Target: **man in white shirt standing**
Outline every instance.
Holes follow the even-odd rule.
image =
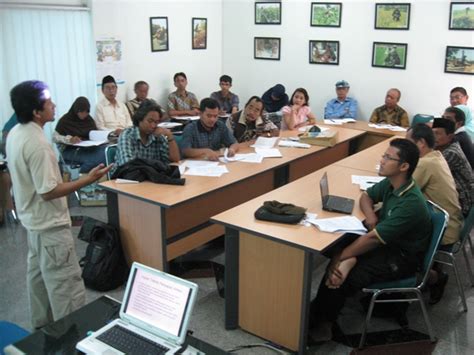
[[[44,125],[48,122],[54,121],[55,107],[47,85],[40,81],[26,81],[14,87],[10,92],[11,102],[19,122],[10,132],[6,147],[8,159],[8,164],[13,184],[14,196],[20,220],[27,231],[28,245],[27,284],[32,324],[35,330],[63,317],[85,304],[85,290],[71,232],[71,222],[66,197],[70,193],[97,180],[111,169],[100,164],[80,179],[65,183],[62,180],[54,150],[43,132]]]
[[[102,83],[102,91],[104,98],[97,104],[96,111],[96,117],[95,117],[97,128],[101,130],[112,130],[117,136],[126,128],[132,126],[132,122],[127,107],[123,103],[116,100],[117,90],[117,85],[114,78],[109,75],[103,78]]]

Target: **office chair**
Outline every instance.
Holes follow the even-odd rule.
[[[449,214],[437,205],[428,200],[432,222],[433,229],[429,247],[425,255],[422,267],[422,277],[420,281],[416,274],[403,279],[373,284],[363,289],[363,292],[372,293],[371,299],[359,344],[359,349],[363,348],[375,303],[404,302],[419,302],[423,313],[424,319],[428,329],[431,342],[436,341],[428,315],[421,290],[426,285],[432,265],[434,261],[434,256],[443,237],[446,226],[449,218]],[[398,293],[415,294],[416,298],[384,299],[380,300],[376,299],[383,294]]]

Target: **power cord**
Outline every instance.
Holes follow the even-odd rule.
[[[259,347],[263,347],[272,350],[278,354],[285,355],[289,354],[278,347],[278,345],[268,342],[267,343],[251,344],[238,346],[232,349],[226,351],[231,353],[240,351],[241,350]]]

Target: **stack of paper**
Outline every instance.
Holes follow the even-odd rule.
[[[182,123],[174,122],[162,122],[158,124],[158,128],[159,127],[170,129],[183,125]]]
[[[387,129],[391,131],[406,131],[407,129],[403,127],[390,125],[391,124],[377,124],[369,123],[368,126],[373,128],[380,129]]]
[[[386,177],[374,176],[366,176],[352,175],[352,183],[354,184],[358,184],[360,187],[360,189],[365,191],[368,188],[381,181]]]
[[[179,167],[181,174],[188,175],[200,176],[219,177],[223,174],[229,172],[225,166],[219,165],[219,162],[215,161],[193,160],[185,160]]]
[[[305,148],[310,148],[311,146],[310,144],[302,143],[297,141],[289,140],[280,140],[278,144],[278,146],[285,147]]]
[[[280,158],[283,156],[282,155],[278,148],[260,148],[256,147],[255,150],[256,153],[264,158]]]
[[[344,216],[340,217],[321,219],[308,219],[308,223],[309,222],[314,225],[323,232],[335,233],[336,232],[341,233],[348,232],[362,235],[368,232],[360,220],[353,216]]]
[[[268,138],[264,137],[258,137],[256,141],[251,147],[256,148],[270,148],[274,147],[275,144],[279,137],[272,137]]]
[[[82,147],[86,147],[97,146],[107,143],[108,143],[108,137],[111,132],[113,131],[109,130],[91,130],[89,133],[89,140],[82,141],[78,143],[74,144],[74,146]]]
[[[342,125],[344,122],[340,119],[324,119],[324,124],[331,125]]]
[[[246,163],[261,163],[264,157],[256,153],[248,153],[246,154],[237,154],[236,153],[234,157],[221,157],[219,160],[224,163],[228,163],[234,161],[238,161]]]
[[[201,117],[199,116],[179,116],[175,117],[170,117],[177,120],[190,121],[197,120]]]

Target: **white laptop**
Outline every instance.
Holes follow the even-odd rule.
[[[81,341],[76,345],[77,349],[87,354],[143,354],[147,353],[162,354],[175,354],[181,347],[186,337],[188,325],[196,297],[198,286],[191,282],[176,277],[135,262],[132,266],[120,311],[120,318],[113,321]]]

